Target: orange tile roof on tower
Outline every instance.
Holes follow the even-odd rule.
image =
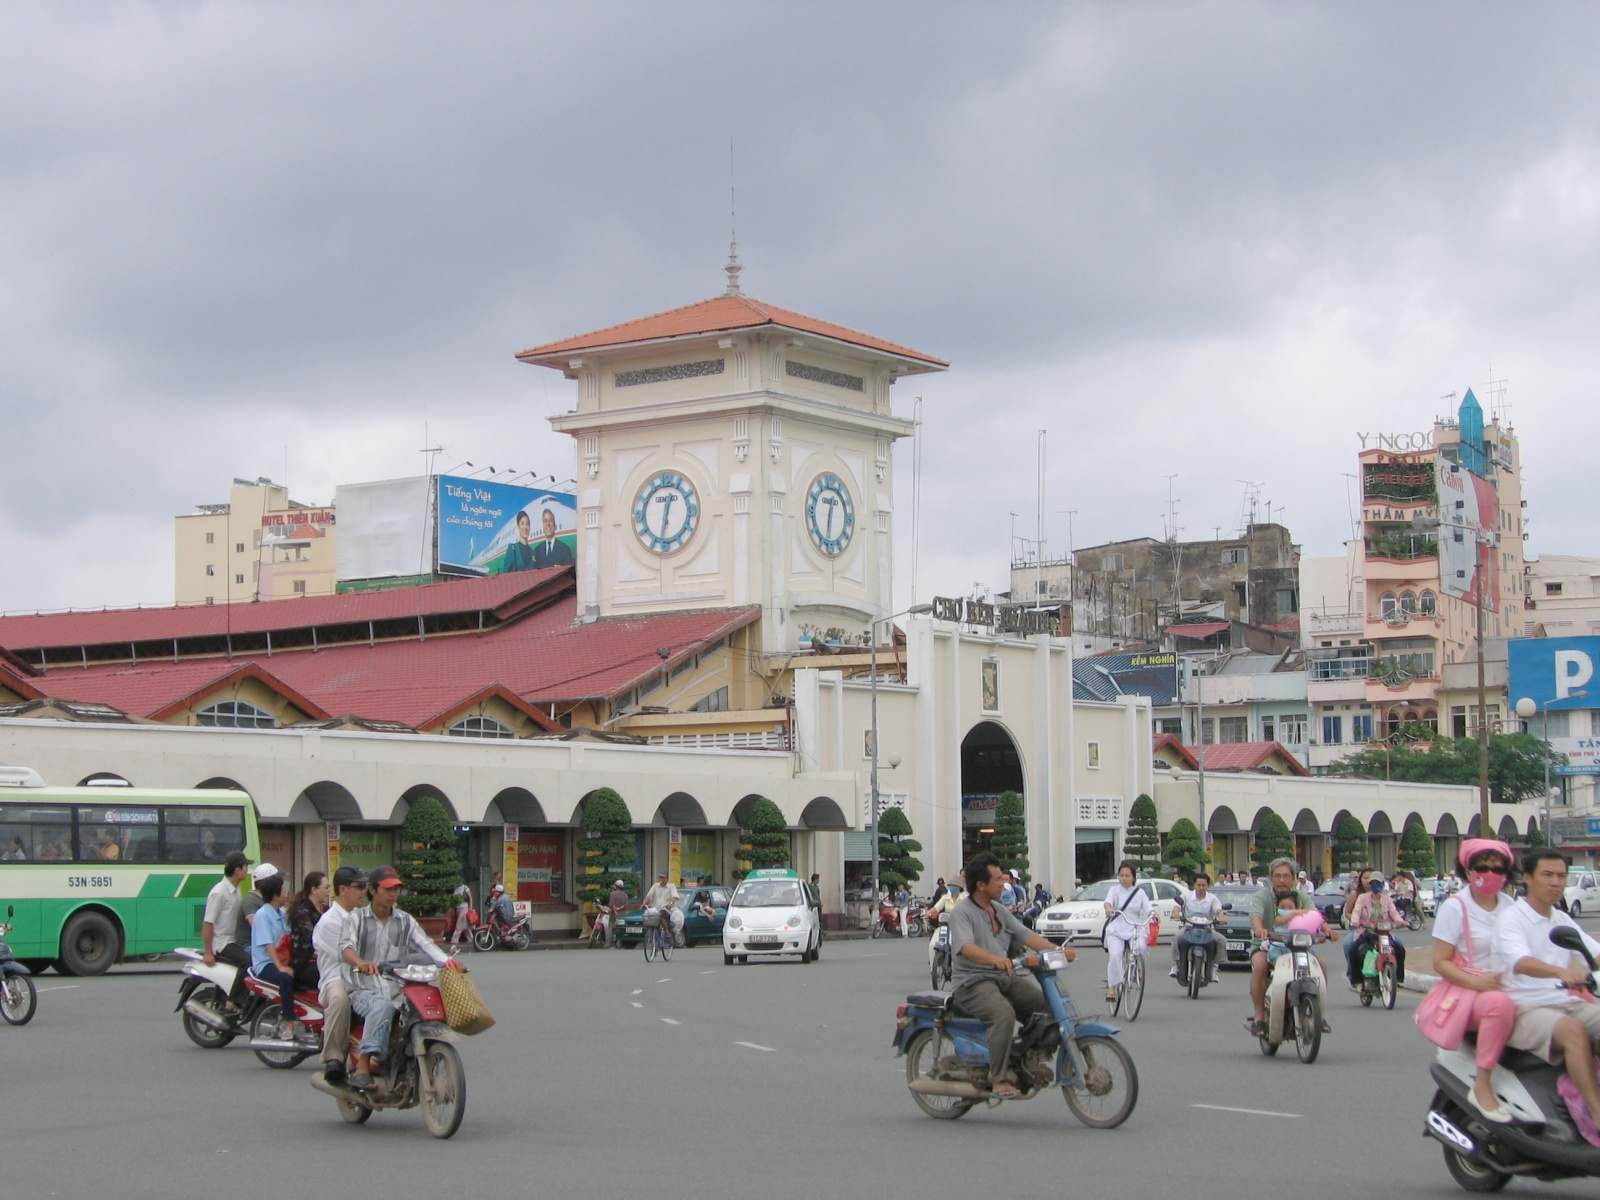
[[[517,359],[532,363],[557,355],[769,326],[815,335],[908,360],[910,373],[946,369],[950,364],[944,360],[868,334],[739,295],[724,295],[518,352]]]

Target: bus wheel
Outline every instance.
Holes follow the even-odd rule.
[[[70,919],[62,937],[60,967],[72,975],[87,976],[104,974],[115,963],[119,949],[119,939],[115,927],[104,915],[94,912],[83,912]]]

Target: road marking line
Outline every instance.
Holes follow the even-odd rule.
[[[698,974],[702,975],[706,975],[715,974],[715,969],[711,970],[703,971]]]
[[[872,953],[865,954],[858,956],[862,958],[878,957],[882,956],[882,952],[874,952]]]
[[[38,988],[34,989],[39,993],[61,990],[70,990],[81,985],[58,985],[58,986]]]
[[[671,982],[671,976],[667,978],[660,979],[654,982],[659,983]]]
[[[660,1019],[665,1023],[676,1026],[681,1024],[681,1022],[671,1018],[666,1018],[664,1017]]]
[[[1190,1106],[1195,1108],[1248,1115],[1289,1119],[1301,1119],[1301,1114],[1287,1113],[1236,1107],[1197,1103]]]
[[[769,1047],[746,1041],[735,1041],[736,1045],[763,1052],[776,1052],[775,1048]]]
[[[638,1009],[642,1009],[644,1006],[639,1002],[635,1001],[631,1003],[632,1007]]]
[[[637,995],[642,994],[642,989],[635,989],[630,993],[633,995]]]

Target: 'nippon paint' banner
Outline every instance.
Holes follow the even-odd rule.
[[[575,495],[459,477],[440,476],[438,482],[438,570],[443,574],[481,576],[575,564],[576,545]]]

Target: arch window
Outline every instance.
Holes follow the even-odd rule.
[[[1424,590],[1420,596],[1420,615],[1432,617],[1437,615],[1437,596],[1432,590]]]
[[[232,700],[219,702],[201,710],[196,715],[197,725],[230,728],[276,728],[277,722],[271,713],[245,701]]]
[[[494,718],[485,716],[472,716],[459,720],[448,727],[447,732],[448,736],[510,740],[515,738],[513,731],[506,725]]]
[[[1400,620],[1398,600],[1394,592],[1384,592],[1380,598],[1380,614],[1383,621],[1390,623],[1396,623]]]
[[[1402,614],[1408,619],[1417,615],[1418,611],[1418,598],[1415,592],[1406,589],[1399,597],[1399,607]]]

